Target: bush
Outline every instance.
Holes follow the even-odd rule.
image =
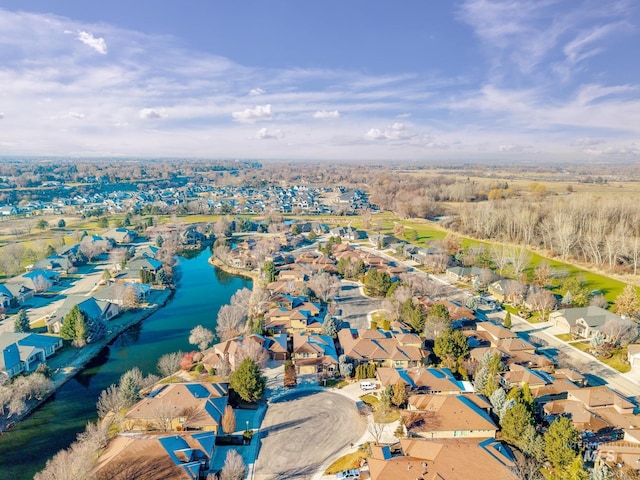
[[[200,374],[203,373],[204,369],[204,366],[201,364],[197,364],[195,368],[196,373]]]

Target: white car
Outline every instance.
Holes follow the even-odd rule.
[[[360,382],[360,386],[361,390],[375,390],[377,387],[375,383],[373,382],[363,381],[365,382]]]
[[[347,480],[360,479],[360,471],[357,469],[349,469],[351,470],[347,470],[337,473],[335,477],[339,480]]]

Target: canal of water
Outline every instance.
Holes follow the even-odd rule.
[[[189,331],[196,325],[202,325],[214,331],[218,310],[223,305],[229,303],[231,296],[239,289],[245,287],[251,288],[251,281],[228,274],[208,264],[210,252],[207,248],[192,259],[178,258],[180,277],[174,297],[166,306],[119,336],[109,345],[79,374],[68,382],[48,401],[35,411],[12,431],[0,435],[0,479],[30,480],[58,450],[68,447],[88,422],[96,419],[96,402],[100,392],[111,384],[116,383],[124,372],[137,366],[146,374],[155,371],[158,358],[164,354],[180,350],[187,351],[195,349],[188,342]]]

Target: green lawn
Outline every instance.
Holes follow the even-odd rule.
[[[325,472],[326,475],[334,475],[342,471],[351,469],[360,468],[361,460],[367,458],[369,455],[361,450],[358,451],[347,454],[339,458],[330,465]]]
[[[573,341],[574,339],[572,334],[566,333],[567,334],[563,334],[555,335],[555,337],[563,341],[568,342]]]
[[[375,396],[371,394],[366,394],[360,397],[363,402],[368,405],[373,409],[374,418],[376,422],[385,424],[393,422],[400,419],[400,413],[398,409],[392,406],[387,409],[387,411],[381,411],[381,403],[379,399]]]
[[[631,367],[626,361],[627,353],[625,348],[618,348],[609,356],[593,357],[596,359],[622,373],[630,371]],[[570,345],[584,352],[591,354],[589,350],[591,346],[588,341],[579,341],[575,342],[571,342]]]

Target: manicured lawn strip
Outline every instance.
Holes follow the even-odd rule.
[[[615,350],[611,356],[607,357],[593,357],[596,359],[622,373],[630,371],[631,367],[625,361],[627,355],[626,348],[620,348]],[[584,352],[591,354],[589,351],[590,345],[589,341],[580,341],[576,342],[571,342],[570,345]]]
[[[384,310],[380,310],[376,311],[371,314],[372,320],[378,323],[379,328],[381,327],[382,323],[385,319],[387,319],[386,311]]]
[[[330,465],[325,472],[326,475],[334,475],[342,471],[351,469],[360,468],[361,460],[367,458],[369,455],[361,450],[358,451],[347,454],[339,458]]]
[[[568,333],[564,333],[566,334],[561,334],[555,335],[555,337],[563,341],[568,342],[573,341],[573,335]]]

